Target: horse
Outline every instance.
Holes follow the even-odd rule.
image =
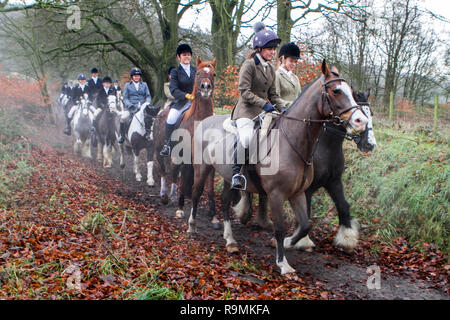
[[[349,135],[342,126],[338,126],[332,123],[327,123],[323,125],[323,131],[319,138],[313,157],[314,178],[310,186],[306,189],[305,193],[307,202],[308,216],[310,219],[311,211],[311,199],[313,194],[322,187],[326,189],[334,202],[338,211],[340,227],[334,241],[335,245],[342,248],[350,254],[357,245],[358,241],[359,230],[357,220],[352,218],[350,214],[350,206],[346,200],[343,190],[342,177],[345,161],[343,149],[343,145],[344,139],[352,140],[356,143],[359,150],[363,152],[371,152],[376,146],[376,141],[372,127],[372,114],[368,100],[370,93],[370,89],[364,93],[353,91],[353,97],[368,119],[366,129],[361,133],[357,135]],[[251,210],[248,199],[251,195],[247,193],[242,193],[242,197],[235,209],[243,224],[247,223],[251,217]],[[294,248],[309,251],[315,246],[307,235],[295,244]],[[269,225],[268,213],[264,206],[260,206],[257,221],[260,226],[264,227]],[[259,197],[266,197],[263,193]],[[285,244],[286,249],[290,244]]]
[[[266,193],[273,220],[276,243],[276,264],[280,269],[281,274],[296,272],[289,264],[285,255],[285,243],[292,245],[308,234],[310,229],[305,192],[311,183],[313,174],[312,161],[312,154],[323,124],[329,122],[337,122],[346,127],[347,133],[364,131],[368,120],[354,100],[350,86],[339,75],[337,68],[328,66],[325,59],[322,64],[322,76],[305,89],[291,107],[277,118],[273,127],[266,137],[269,146],[265,149],[260,145],[264,152],[258,161],[254,161],[254,154],[249,154],[249,161],[255,164],[244,166],[244,172],[248,178],[247,192]],[[227,133],[222,125],[229,116],[211,116],[202,121],[197,127],[194,135],[194,183],[192,193],[192,208],[188,223],[188,233],[196,232],[195,221],[199,200],[203,190],[205,179],[215,169],[224,179],[228,188],[232,177],[232,156],[234,139],[226,139]],[[224,186],[225,197],[222,209],[224,216],[224,235],[227,251],[234,252],[237,245],[233,237],[228,209],[232,193]],[[295,214],[297,228],[292,236],[285,239],[283,204],[288,199]],[[223,164],[223,154],[228,157]],[[195,159],[201,156],[201,161]],[[207,134],[210,130],[214,134]],[[254,145],[255,139],[250,145]]]
[[[171,161],[178,157],[172,153],[171,158],[162,156],[158,153],[163,147],[165,141],[164,130],[167,117],[170,109],[166,108],[158,114],[155,124],[155,132],[156,160],[159,165],[161,178],[161,187],[160,194],[162,202],[166,205],[169,201],[169,196],[167,193],[167,180],[171,180],[171,186],[170,199],[176,202],[177,179],[181,172],[181,184],[180,193],[178,197],[178,209],[175,217],[180,218],[184,217],[184,203],[185,197],[191,197],[193,178],[193,169],[192,162],[188,159],[188,163],[176,164]],[[186,130],[186,138],[189,146],[193,135],[195,123],[213,115],[213,107],[212,96],[214,87],[216,60],[215,58],[211,61],[202,61],[200,57],[197,57],[197,71],[194,84],[193,91],[194,100],[191,106],[185,113],[179,128],[174,133],[183,132],[180,129]],[[219,221],[216,216],[214,195],[214,173],[212,172],[206,181],[206,186],[209,202],[209,213],[214,228],[219,229]]]
[[[120,160],[120,167],[122,170],[125,166],[124,158],[125,150],[126,149],[133,154],[133,165],[136,181],[141,182],[142,180],[142,175],[139,166],[139,154],[141,150],[146,149],[147,153],[147,178],[146,182],[148,186],[153,187],[155,183],[153,177],[153,154],[154,150],[153,135],[153,126],[155,118],[162,106],[152,106],[148,103],[143,104],[138,106],[138,111],[133,115],[130,123],[127,127],[125,141],[121,144],[119,144]],[[115,128],[116,140],[120,133],[120,117],[116,117],[115,122]],[[119,106],[122,106],[120,99],[119,100]],[[147,137],[147,132],[150,132],[150,136]]]
[[[72,122],[73,130],[76,139],[74,143],[73,149],[76,154],[81,154],[83,157],[92,158],[91,153],[91,132],[93,124],[93,115],[90,109],[90,102],[87,98],[86,94],[80,101],[74,113]]]
[[[116,96],[110,95],[108,98],[108,108],[101,111],[97,118],[98,119],[95,124],[95,131],[97,135],[98,144],[97,151],[97,160],[101,162],[103,159],[103,168],[111,168],[113,160],[113,148],[117,140],[115,130],[115,123],[117,116],[118,112],[117,107],[117,100]]]

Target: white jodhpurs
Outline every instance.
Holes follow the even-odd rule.
[[[121,113],[120,122],[123,123],[124,123],[126,119],[130,116],[130,112],[127,110],[123,110]]]
[[[183,107],[182,109],[178,110],[174,108],[171,108],[169,111],[168,115],[167,120],[166,119],[167,124],[172,125],[176,124],[179,118],[184,111],[188,109],[192,105],[192,101],[189,100]]]
[[[247,118],[241,118],[236,120],[236,124],[240,143],[246,150],[249,146],[252,138],[254,134],[254,123],[251,119]]]

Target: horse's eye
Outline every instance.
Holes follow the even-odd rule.
[[[333,89],[333,93],[336,94],[337,94],[341,93],[341,89]]]

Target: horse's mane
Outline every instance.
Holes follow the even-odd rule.
[[[197,83],[195,80],[196,76],[195,75],[194,81],[194,85],[192,94],[194,97],[194,99],[191,106],[186,112],[183,121],[184,122],[188,121],[195,113],[196,111],[197,101],[196,97],[198,92],[198,88]],[[214,74],[215,70],[215,69],[213,65],[213,61],[202,61],[201,63],[197,65],[197,70],[199,70],[207,67],[211,69]]]
[[[302,90],[300,94],[294,101],[290,106],[286,112],[287,115],[292,108],[301,98],[313,84],[317,82],[320,78],[321,77],[318,77],[311,82]]]

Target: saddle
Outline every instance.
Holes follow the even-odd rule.
[[[276,123],[275,121],[271,121],[277,116],[275,114],[267,113],[262,113],[253,119],[254,123],[254,127],[255,133],[252,139],[252,142],[256,139],[258,143],[257,146],[257,150],[251,150],[253,151],[257,151],[258,155],[261,143],[266,142],[269,132],[275,127]],[[241,168],[241,173],[245,178],[246,181],[250,181],[258,190],[258,192],[263,193],[265,192],[261,184],[260,178],[255,169],[255,165],[261,160],[257,158],[258,159],[250,158],[254,156],[249,154],[250,150],[246,148],[245,155],[245,162]],[[238,138],[238,132],[235,121],[231,120],[231,117],[229,117],[224,120],[223,125],[223,129],[227,132],[234,135],[237,140]],[[267,155],[270,153],[271,147],[272,146],[268,146]],[[250,163],[255,160],[258,160],[254,163]],[[247,189],[244,186],[243,190]],[[248,184],[245,182],[245,186]],[[251,145],[254,143],[249,143]]]

